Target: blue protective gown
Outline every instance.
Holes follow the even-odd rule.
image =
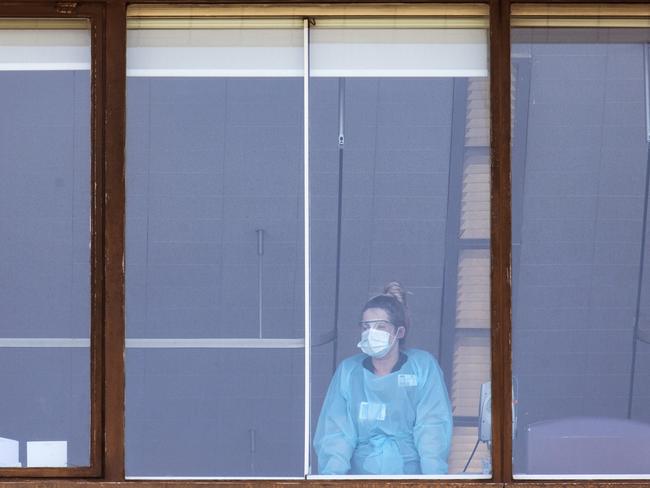
[[[364,367],[363,362],[368,356],[361,354],[348,358],[339,365],[329,387],[321,412],[314,439],[314,446],[318,457],[319,473],[325,474],[445,474],[448,470],[447,460],[451,443],[452,417],[449,399],[441,370],[433,356],[423,350],[409,349],[402,351],[407,359],[400,369],[385,376],[378,376]]]

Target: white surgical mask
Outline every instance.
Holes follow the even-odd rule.
[[[378,358],[382,358],[388,354],[396,339],[395,335],[391,341],[391,336],[387,331],[370,328],[362,332],[361,340],[357,346],[366,354],[372,357]]]

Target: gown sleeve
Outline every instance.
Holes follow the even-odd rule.
[[[328,475],[349,473],[351,466],[351,458],[357,443],[357,430],[348,408],[348,395],[344,394],[349,388],[343,368],[340,364],[331,382],[322,408],[314,438],[314,446],[318,459],[319,473]]]
[[[416,419],[414,429],[414,440],[420,459],[422,474],[445,474],[449,471],[447,461],[450,449],[453,423],[450,403],[442,372],[434,358],[427,354],[421,366],[423,374],[419,399],[416,410]]]

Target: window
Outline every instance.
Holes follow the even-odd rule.
[[[476,97],[476,86],[487,86],[486,29],[480,21],[462,26],[449,21],[444,27],[434,19],[419,19],[416,25],[412,19],[358,20],[316,19],[311,34],[310,120],[311,246],[312,338],[331,337],[333,345],[316,339],[311,351],[312,428],[316,448],[310,461],[313,475],[344,475],[336,462],[339,446],[335,437],[355,438],[362,445],[383,429],[393,429],[403,436],[406,429],[389,415],[408,409],[410,402],[396,403],[405,386],[398,386],[392,399],[355,390],[362,386],[354,381],[368,370],[355,365],[359,330],[350,326],[359,320],[364,303],[395,279],[409,291],[406,298],[410,315],[403,351],[416,366],[422,349],[441,362],[446,387],[432,390],[429,403],[431,427],[426,430],[432,445],[423,441],[413,447],[406,442],[395,442],[402,453],[412,449],[425,454],[410,464],[408,460],[383,474],[490,476],[490,459],[484,442],[478,455],[472,456],[472,449],[479,445],[478,420],[481,383],[489,382],[489,315],[467,313],[489,295],[489,282],[481,279],[489,268],[489,253],[474,262],[457,252],[459,244],[468,241],[464,229],[473,218],[485,249],[489,248],[489,214],[470,207],[489,196],[489,179],[483,179],[483,185],[463,187],[463,171],[477,156],[487,162],[486,136],[478,142],[465,135],[473,129],[474,105],[484,109],[485,98]],[[350,471],[356,474],[370,474],[374,468],[372,456],[358,451],[352,457]],[[350,393],[351,414],[345,428],[327,426],[341,417],[340,396]],[[423,382],[425,377],[413,373],[407,364],[396,373]],[[448,393],[452,416],[447,426],[442,411]],[[446,427],[450,429],[451,441],[443,441]],[[482,128],[482,136],[490,134],[487,122]],[[371,408],[377,408],[379,419],[373,418]],[[427,388],[420,383],[412,392]],[[374,382],[375,378],[364,383],[367,389]],[[465,370],[473,362],[472,372]]]
[[[487,88],[487,32],[480,8],[475,19],[443,19],[433,6],[428,16],[336,17],[284,18],[272,10],[263,18],[230,18],[217,7],[190,18],[188,9],[132,7],[127,49],[127,178],[126,305],[127,332],[126,461],[128,478],[211,478],[376,475],[490,476],[490,458],[485,444],[475,459],[481,384],[489,382],[489,223]],[[412,377],[413,385],[402,385],[400,395],[423,395],[424,387],[436,390],[425,440],[416,445],[408,436],[398,449],[411,450],[403,464],[374,466],[350,454],[347,468],[332,469],[318,425],[335,412],[325,392],[357,354],[362,305],[391,281],[400,281],[409,291],[408,346],[402,349],[407,364],[391,378]],[[401,405],[381,403],[382,419],[363,414],[368,398],[351,399],[347,406],[354,415],[348,427],[363,446],[375,432],[405,427],[389,422],[414,400]],[[414,376],[415,361],[436,363],[445,355],[446,370]]]
[[[514,11],[512,37],[513,64],[530,64],[528,75],[517,80],[529,94],[527,100],[517,100],[514,119],[514,149],[523,146],[513,161],[513,208],[521,217],[513,226],[513,373],[517,384],[518,427],[514,445],[515,478],[636,477],[650,474],[650,420],[647,415],[648,342],[646,337],[648,304],[647,251],[648,161],[648,72],[647,45],[650,33],[647,21],[585,15],[576,21],[531,8]],[[528,116],[517,116],[524,109]]]
[[[90,439],[99,431],[99,420],[91,404],[100,400],[90,389],[97,379],[92,366],[100,363],[90,344],[99,331],[98,301],[91,299],[91,292],[97,293],[91,278],[97,275],[96,260],[99,252],[90,225],[98,218],[91,205],[92,140],[91,135],[91,21],[85,18],[59,19],[27,19],[11,18],[0,21],[0,92],[2,97],[0,117],[1,245],[0,298],[2,316],[0,384],[5,393],[1,405],[0,466],[4,468],[25,468],[28,473],[54,473],[42,468],[81,468],[63,470],[68,476],[74,472],[88,474],[97,471],[96,446]]]
[[[190,477],[295,476],[302,475],[304,410],[303,196],[302,192],[303,96],[302,21],[284,22],[215,19],[224,24],[213,28],[170,30],[142,22],[139,28],[129,30],[127,58],[127,165],[126,318],[127,322],[126,471],[128,477]]]

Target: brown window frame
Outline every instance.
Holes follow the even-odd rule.
[[[102,80],[104,75],[104,55],[101,41],[104,37],[104,6],[96,3],[55,2],[9,2],[0,4],[0,18],[28,19],[33,18],[64,19],[79,18],[88,20],[90,24],[91,44],[91,108],[90,112],[91,148],[90,168],[93,187],[90,204],[91,208],[90,290],[91,302],[90,333],[90,447],[89,466],[65,468],[0,468],[0,479],[7,477],[51,478],[72,477],[100,477],[102,472],[102,464],[101,441],[104,423],[102,407],[104,395],[102,387],[104,366],[104,352],[102,348],[104,329],[104,306],[105,302],[104,285],[104,265],[105,261],[104,236],[105,207],[102,201],[104,190],[104,147],[103,126],[104,88],[98,80]]]
[[[448,486],[455,488],[523,486],[532,488],[567,486],[567,481],[513,481],[512,471],[511,408],[511,230],[510,109],[510,12],[512,4],[578,4],[587,5],[620,4],[619,0],[475,0],[405,0],[390,2],[404,4],[444,3],[461,5],[467,3],[489,4],[491,131],[491,348],[493,400],[493,476],[490,480],[372,481],[294,481],[129,481],[125,480],[124,388],[125,384],[124,344],[125,340],[124,241],[125,230],[126,38],[126,7],[131,3],[166,4],[231,3],[256,5],[272,3],[319,5],[319,1],[231,0],[138,0],[4,0],[0,5],[0,17],[41,18],[90,18],[92,33],[91,91],[92,95],[92,192],[91,301],[91,447],[90,466],[81,468],[0,468],[0,488],[49,487],[55,488],[82,487],[113,488],[117,485],[144,488],[164,487],[261,486],[301,485],[350,487],[396,485],[407,487]],[[595,481],[569,481],[572,486],[597,487],[647,487],[650,481],[613,480]],[[329,4],[379,5],[365,0],[353,1],[330,0]],[[648,4],[648,0],[624,0],[625,4]]]

